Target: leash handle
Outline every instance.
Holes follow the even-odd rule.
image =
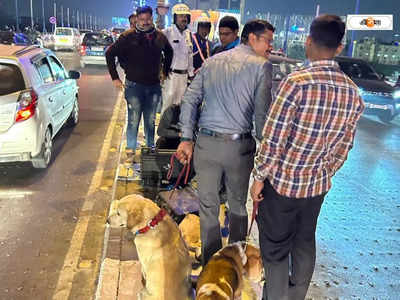
[[[253,209],[252,214],[250,227],[248,233],[248,235],[249,237],[252,229],[252,227],[258,212],[258,208],[259,202],[253,201]]]
[[[176,188],[180,183],[183,176],[185,173],[184,184],[187,184],[190,172],[190,161],[188,161],[183,167],[178,176],[178,178],[173,189],[177,189]],[[172,177],[172,175],[174,167],[174,158],[178,159],[176,153],[175,153],[171,156],[170,163],[170,167],[167,175],[167,179],[170,180]]]

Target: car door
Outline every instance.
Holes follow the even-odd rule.
[[[51,123],[53,127],[54,134],[58,131],[61,126],[60,104],[62,103],[60,100],[61,94],[61,90],[59,90],[52,72],[48,59],[45,56],[34,62],[34,65],[39,74],[41,78],[41,85],[38,91],[40,99],[44,99],[44,107],[45,107]]]
[[[66,121],[70,114],[72,110],[75,98],[74,95],[74,85],[73,87],[74,82],[70,80],[67,80],[66,70],[56,57],[52,55],[48,56],[50,65],[53,75],[55,79],[55,84],[57,85],[60,94],[59,99],[60,107],[59,105],[60,113],[60,122],[62,125]]]

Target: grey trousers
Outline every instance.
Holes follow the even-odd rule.
[[[222,177],[226,186],[227,200],[229,207],[229,243],[245,240],[247,234],[248,218],[246,207],[249,179],[252,168],[256,146],[254,139],[250,138],[233,141],[215,137],[200,134],[196,142],[194,153],[194,166],[198,181],[198,186],[200,202],[200,226],[202,246],[202,262],[203,267],[215,252],[222,248],[222,244],[220,226],[218,218],[220,206],[219,193],[221,186]]]

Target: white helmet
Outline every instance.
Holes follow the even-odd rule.
[[[175,25],[176,21],[176,16],[174,15],[188,15],[189,19],[188,22],[190,25],[191,19],[191,14],[190,9],[187,5],[183,3],[179,3],[179,4],[174,5],[172,9],[172,14],[174,22]]]

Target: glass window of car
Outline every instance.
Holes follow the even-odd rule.
[[[366,63],[358,61],[338,61],[339,65],[343,72],[351,78],[359,79],[374,80],[380,80],[379,75],[375,72],[373,68]]]
[[[49,83],[54,81],[50,66],[46,58],[43,58],[35,64],[38,71],[44,83]]]
[[[56,31],[56,35],[60,35],[71,36],[72,34],[72,30],[67,28],[57,28]]]
[[[108,46],[112,44],[113,42],[113,38],[110,36],[105,34],[99,33],[86,33],[83,40],[83,45],[90,46],[98,45],[103,46]]]
[[[0,63],[0,96],[11,94],[25,89],[25,83],[21,72],[18,66],[12,64]]]
[[[56,60],[53,56],[49,56],[49,61],[51,66],[52,72],[53,70],[53,75],[56,81],[60,81],[65,79],[66,78],[65,71],[63,67],[58,60]]]

